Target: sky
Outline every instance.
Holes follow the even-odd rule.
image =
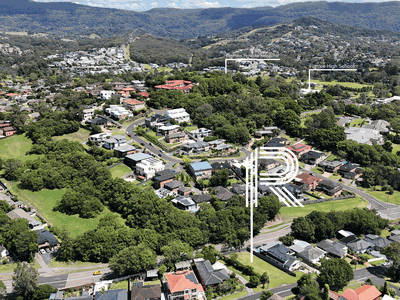
[[[306,0],[34,0],[37,2],[59,2],[63,1],[68,2],[73,2],[85,5],[100,7],[123,9],[138,11],[146,11],[158,7],[187,8],[204,8],[227,7],[232,7],[249,8],[263,6],[271,6],[275,7],[281,5],[297,2],[303,2]],[[366,0],[365,2],[384,2],[380,0]],[[364,2],[363,0],[355,0],[353,1],[343,1],[346,2]]]

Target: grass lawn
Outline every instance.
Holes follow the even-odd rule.
[[[374,266],[378,266],[382,264],[387,260],[384,259],[380,259],[382,260],[372,261],[374,262],[369,262],[370,264]]]
[[[323,173],[324,172],[320,170],[323,168],[319,167],[316,167],[311,170],[314,172],[322,175]]]
[[[248,292],[246,291],[248,290],[244,290],[233,294],[231,294],[227,296],[219,298],[221,300],[231,300],[246,296]]]
[[[382,191],[380,186],[377,186],[375,187],[376,191],[372,191],[374,190],[371,188],[366,189],[364,188],[360,188],[362,189],[372,196],[384,202],[394,203],[395,204],[400,205],[400,192],[395,190],[394,189],[394,193],[391,195],[389,195],[386,191]]]
[[[90,135],[90,131],[86,129],[80,127],[78,131],[73,133],[67,134],[60,136],[52,137],[56,140],[68,139],[70,141],[76,141],[81,143],[86,142],[87,142]]]
[[[129,167],[123,164],[122,164],[110,169],[110,171],[112,175],[114,178],[119,177],[121,177],[126,174],[132,171]]]
[[[367,122],[364,121],[366,120],[359,118],[361,119],[355,119],[351,121],[349,126],[352,127],[360,127]]]
[[[70,233],[71,237],[75,237],[89,230],[96,228],[100,218],[104,214],[109,211],[107,208],[97,217],[92,219],[83,219],[76,215],[69,215],[59,212],[53,212],[52,209],[65,192],[65,189],[57,190],[43,190],[36,192],[32,192],[28,190],[22,190],[17,187],[15,182],[7,185],[15,195],[24,202],[26,202],[34,206],[45,219],[52,225],[61,229],[64,225]]]
[[[342,294],[346,289],[350,288],[354,290],[358,289],[360,287],[365,283],[363,282],[356,281],[352,281],[342,290],[338,291],[339,294]]]
[[[308,214],[315,210],[320,211],[328,212],[332,210],[346,210],[354,208],[363,208],[367,206],[368,202],[363,200],[359,197],[355,197],[357,198],[352,198],[332,201],[320,203],[306,205],[303,207],[282,207],[279,214],[284,220],[288,220],[294,218],[307,215]]]
[[[293,138],[287,135],[284,134],[280,136],[283,138],[285,138],[289,140],[290,141],[290,145],[291,145],[297,141],[297,138]]]
[[[306,167],[305,166],[305,163],[301,162],[299,162],[299,166],[302,168]]]
[[[22,160],[23,162],[35,159],[41,155],[26,155],[26,152],[31,149],[32,141],[24,135],[16,135],[0,140],[0,158],[7,159],[12,158]]]
[[[341,178],[341,175],[337,174],[339,175],[335,175],[333,173],[329,178],[333,180],[337,180]]]
[[[372,85],[356,83],[348,82],[339,82],[335,81],[327,82],[316,80],[310,80],[313,82],[318,83],[324,85],[336,85],[338,84],[345,87],[356,88],[361,88],[370,86]]]
[[[333,161],[337,159],[338,159],[338,157],[332,154],[332,155],[327,158],[327,161]]]
[[[368,267],[365,265],[358,264],[356,265],[355,266],[350,264],[350,262],[353,260],[347,257],[345,259],[350,265],[353,270],[356,269],[360,269]]]
[[[396,154],[399,150],[400,152],[400,145],[398,144],[394,144],[392,145],[393,147],[392,153]]]
[[[196,130],[199,128],[196,126],[190,126],[183,128],[187,131],[191,131]]]
[[[156,132],[152,131],[147,132],[148,135],[154,137],[159,140],[160,139],[164,137],[162,136],[158,136],[157,137]]]
[[[244,253],[238,253],[238,260],[246,265],[252,266],[257,273],[261,274],[265,272],[269,274],[270,278],[270,282],[268,288],[272,288],[277,287],[282,284],[288,284],[296,282],[303,273],[297,271],[296,273],[297,277],[294,277],[284,272],[268,263],[261,259],[253,255],[253,263],[250,262],[250,253],[246,252]]]

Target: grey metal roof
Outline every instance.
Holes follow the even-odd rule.
[[[221,283],[225,280],[229,279],[230,278],[226,270],[227,269],[214,270],[209,260],[205,260],[201,261],[196,261],[195,264],[196,267],[200,276],[201,280],[204,285],[213,285]]]

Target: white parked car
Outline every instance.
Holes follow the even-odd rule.
[[[45,254],[46,253],[44,249],[40,249],[40,253],[43,254]]]

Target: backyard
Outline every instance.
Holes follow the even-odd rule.
[[[123,164],[121,164],[117,166],[110,169],[109,169],[111,173],[114,178],[118,177],[122,177],[122,176],[127,174],[131,172],[133,170],[127,166]]]
[[[26,152],[31,149],[32,141],[24,135],[16,135],[0,140],[0,158],[7,159],[12,158],[21,160],[25,162],[26,161],[35,159],[41,155],[26,155]]]

